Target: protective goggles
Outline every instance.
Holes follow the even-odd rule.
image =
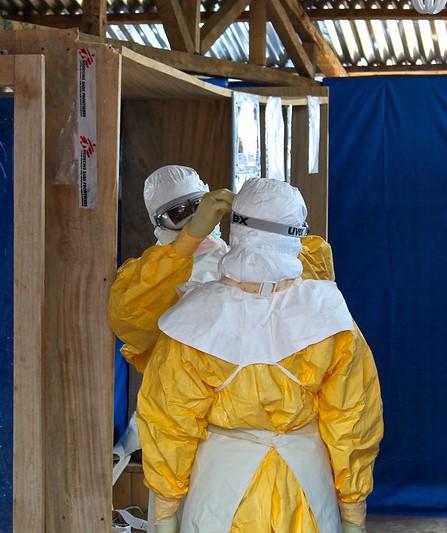
[[[182,229],[193,216],[205,193],[203,192],[196,192],[175,199],[170,202],[159,207],[155,213],[154,217],[156,226],[178,231]]]
[[[309,231],[309,225],[305,222],[299,227],[285,225],[278,223],[250,217],[234,212],[232,214],[232,224],[242,225],[248,227],[262,231],[273,233],[289,237],[298,238],[302,238],[308,235]]]

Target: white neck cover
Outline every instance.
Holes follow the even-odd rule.
[[[260,363],[273,364],[305,348],[339,332],[353,329],[353,322],[344,300],[335,283],[330,281],[304,280],[299,279],[290,289],[267,296],[261,296],[247,293],[237,288],[228,286],[218,281],[207,283],[188,292],[179,303],[166,312],[159,320],[159,328],[170,337],[182,343],[231,363],[241,366]]]

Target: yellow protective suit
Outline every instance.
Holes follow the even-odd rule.
[[[188,281],[191,275],[193,266],[193,256],[180,255],[172,244],[161,246],[157,245],[147,249],[140,258],[130,259],[121,266],[111,289],[109,301],[109,320],[112,330],[125,344],[121,351],[126,360],[143,373],[151,353],[159,337],[158,318],[178,301],[177,286]],[[303,246],[300,256],[303,266],[303,279],[334,279],[334,273],[331,248],[325,240],[317,236],[308,236],[301,241]]]
[[[379,382],[372,354],[358,328],[353,331],[341,332],[284,359],[280,364],[297,377],[304,387],[293,381],[275,366],[260,364],[244,367],[230,384],[218,392],[214,391],[236,370],[236,366],[180,343],[161,333],[145,371],[138,399],[137,416],[143,452],[143,464],[146,483],[155,492],[168,499],[180,499],[187,494],[191,469],[200,439],[206,439],[208,423],[225,428],[245,428],[262,429],[280,433],[300,429],[318,416],[321,434],[329,453],[342,515],[355,521],[364,511],[363,502],[372,489],[372,471],[383,430]],[[283,459],[272,449],[266,456],[256,472],[234,517],[231,533],[318,533],[318,529],[301,487]]]

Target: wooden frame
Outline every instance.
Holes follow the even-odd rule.
[[[45,76],[43,55],[29,56],[0,56],[0,85],[12,87],[14,91],[14,352],[13,461],[13,533],[25,531],[44,533],[44,445],[43,360],[45,232],[44,200],[45,126]]]
[[[70,132],[70,117],[73,112],[77,85],[76,63],[77,49],[84,46],[75,40],[75,33],[48,29],[28,31],[12,28],[0,31],[0,47],[10,54],[44,53],[46,78],[45,189],[45,244],[39,247],[40,254],[45,254],[44,343],[42,370],[45,387],[43,412],[34,420],[45,436],[43,450],[45,473],[39,478],[46,483],[38,489],[44,506],[41,516],[45,516],[45,533],[92,531],[96,533],[109,533],[112,494],[113,390],[113,360],[115,340],[108,326],[107,303],[109,288],[116,271],[116,249],[118,168],[121,89],[121,55],[104,44],[93,50],[97,61],[97,97],[100,104],[97,108],[98,179],[97,206],[93,210],[80,209],[78,185],[62,164],[61,153],[70,157],[72,133],[62,137],[64,131]],[[29,490],[33,487],[29,475],[31,461],[22,462],[22,470],[26,469]],[[19,531],[42,532],[27,521]],[[31,384],[25,389],[22,381],[23,398],[30,400]],[[30,449],[30,439],[23,436],[16,441]],[[31,161],[30,157],[16,152],[16,161]],[[33,400],[37,406],[41,404],[37,395]],[[20,511],[26,517],[23,506]]]
[[[0,30],[0,47],[10,54],[0,58],[3,65],[24,65],[29,53],[45,54],[45,114],[43,84],[36,93],[28,87],[23,93],[40,111],[27,121],[26,137],[17,145],[16,160],[22,175],[42,177],[45,168],[45,191],[30,187],[17,195],[17,201],[34,202],[33,229],[31,237],[18,222],[16,240],[24,243],[17,271],[29,291],[29,261],[35,261],[32,309],[23,297],[16,311],[32,317],[33,327],[19,338],[17,350],[27,351],[26,363],[17,375],[17,387],[22,399],[16,403],[17,441],[23,448],[16,452],[34,454],[17,466],[17,496],[17,522],[23,531],[38,533],[77,533],[81,531],[109,533],[112,496],[113,366],[115,343],[107,321],[107,298],[116,270],[117,205],[120,109],[122,99],[130,106],[142,101],[151,102],[166,130],[163,140],[154,122],[155,132],[168,149],[153,165],[172,159],[174,151],[192,165],[206,160],[211,172],[206,177],[214,188],[231,184],[231,90],[217,87],[120,45],[114,48],[108,44],[81,40],[77,30],[29,29]],[[77,185],[61,166],[61,154],[71,154],[70,141],[62,146],[61,132],[68,130],[76,93],[76,51],[86,46],[93,49],[97,62],[97,113],[98,181],[98,204],[95,210],[80,209]],[[311,80],[303,80],[302,85],[245,89],[259,94],[261,104],[270,95],[279,95],[298,112],[305,109],[307,94],[321,96],[323,105],[327,103],[327,90]],[[40,156],[31,152],[24,158],[19,147],[40,141]],[[33,366],[28,363],[30,344],[38,353],[43,340],[46,349]],[[179,116],[192,126],[186,136],[177,131]],[[23,76],[25,81],[34,76],[37,68],[28,66]],[[0,68],[0,83],[12,81],[4,68]],[[46,121],[45,133],[37,129],[39,118]],[[211,125],[205,134],[200,125],[207,119]],[[285,73],[277,72],[276,84],[280,85]],[[210,147],[209,142],[219,147],[219,158]],[[45,236],[43,232],[43,200],[45,204]],[[30,519],[23,511],[25,503],[30,510]],[[33,395],[33,412],[29,403],[30,391]],[[322,172],[319,181],[327,178]],[[140,114],[139,120],[149,122]]]

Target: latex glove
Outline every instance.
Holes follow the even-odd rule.
[[[178,522],[176,515],[174,515],[167,518],[160,520],[155,526],[155,533],[178,533],[179,529]]]
[[[342,529],[343,533],[366,533],[366,529],[357,525],[350,523],[351,522],[342,521]]]
[[[234,193],[226,189],[219,189],[205,194],[193,216],[186,226],[186,230],[191,237],[203,239],[209,235],[225,214],[231,211]]]

